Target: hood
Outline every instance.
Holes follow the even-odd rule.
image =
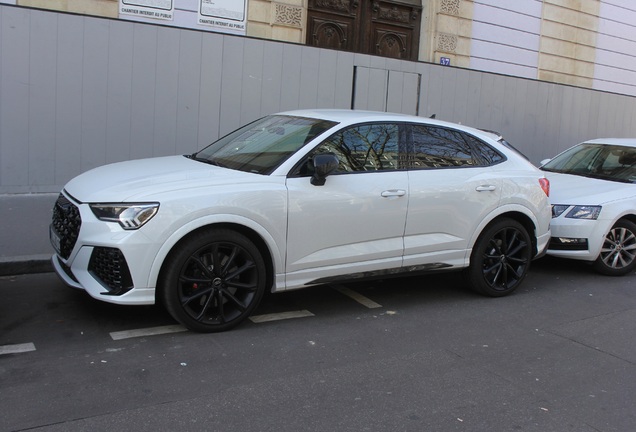
[[[584,177],[576,175],[544,172],[545,176],[550,180],[550,202],[554,204],[587,205],[599,205],[633,196],[636,196],[636,184],[630,184],[598,179]]]
[[[222,168],[193,160],[182,156],[163,157],[135,160],[106,165],[88,171],[76,177],[67,183],[65,190],[76,199],[82,202],[129,202],[154,197],[163,192],[175,191],[195,188],[254,181],[256,175],[261,180],[260,175]]]

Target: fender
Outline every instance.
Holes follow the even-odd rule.
[[[472,250],[477,240],[487,225],[497,218],[508,213],[520,213],[527,217],[531,220],[536,230],[540,229],[540,225],[532,212],[525,206],[518,204],[507,204],[497,208],[487,215],[476,228],[471,237],[466,251],[465,262],[468,265]],[[532,236],[536,237],[536,233],[528,233]]]
[[[146,286],[156,288],[158,276],[164,261],[167,256],[176,244],[183,238],[190,233],[200,228],[216,224],[229,223],[245,226],[256,232],[264,241],[268,248],[273,261],[274,270],[274,274],[282,273],[284,266],[284,261],[285,251],[278,248],[276,242],[272,236],[264,227],[252,220],[241,216],[230,214],[215,214],[192,220],[182,226],[168,237],[159,250],[154,258],[148,278]],[[287,243],[282,242],[283,245]]]

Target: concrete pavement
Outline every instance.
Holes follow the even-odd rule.
[[[155,332],[176,324],[162,307],[120,306],[98,301],[79,291],[67,288],[53,273],[0,277],[0,431],[68,432],[93,430],[180,431],[307,432],[311,431],[482,432],[623,432],[636,430],[636,343],[636,307],[635,274],[616,279],[595,274],[585,263],[547,258],[536,261],[522,287],[510,296],[494,299],[469,293],[460,274],[443,274],[351,284],[344,286],[379,306],[372,308],[342,292],[342,286],[321,286],[267,296],[253,315],[268,316],[296,311],[309,311],[302,318],[249,321],[227,333]]]

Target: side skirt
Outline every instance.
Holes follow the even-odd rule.
[[[308,282],[304,285],[307,286],[321,284],[326,284],[346,281],[357,280],[355,281],[378,279],[393,277],[399,277],[407,275],[413,275],[429,273],[454,267],[444,263],[432,263],[430,264],[393,268],[381,270],[348,274],[316,279]]]

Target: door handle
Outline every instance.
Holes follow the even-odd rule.
[[[494,185],[483,185],[475,187],[477,188],[474,189],[479,192],[486,191],[492,191],[496,190],[496,186]]]
[[[407,194],[405,190],[386,190],[388,191],[383,191],[381,194],[382,197],[389,198],[401,197]]]

